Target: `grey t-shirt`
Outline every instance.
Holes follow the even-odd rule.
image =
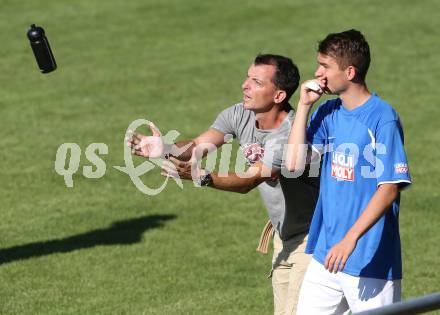
[[[308,230],[318,195],[319,178],[308,178],[306,171],[301,177],[283,176],[288,173],[284,166],[284,145],[286,145],[295,113],[292,109],[279,128],[270,130],[263,130],[256,127],[255,113],[245,109],[240,103],[226,109],[220,113],[211,127],[227,135],[231,135],[238,140],[244,156],[251,165],[259,161],[264,165],[280,171],[279,180],[273,180],[269,179],[258,186],[273,226],[279,234],[281,239],[286,240],[298,234]]]

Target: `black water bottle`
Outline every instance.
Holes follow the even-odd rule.
[[[55,60],[48,41],[45,35],[44,29],[33,24],[32,24],[27,34],[34,54],[38,65],[42,73],[48,73],[55,70],[57,67]]]

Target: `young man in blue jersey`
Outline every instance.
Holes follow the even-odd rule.
[[[369,45],[360,31],[351,30],[339,33],[330,34],[319,44],[317,60],[319,65],[315,73],[316,79],[302,84],[300,97],[294,122],[289,138],[286,165],[289,170],[301,171],[306,163],[321,161],[321,190],[311,225],[306,252],[314,254],[301,288],[297,314],[341,314],[349,310],[357,312],[393,303],[400,300],[402,268],[398,220],[400,196],[400,190],[411,183],[406,156],[403,146],[403,131],[398,115],[395,110],[378,96],[368,90],[365,79],[370,62]],[[311,108],[324,92],[339,96],[322,104],[312,116],[308,128],[307,123]]]

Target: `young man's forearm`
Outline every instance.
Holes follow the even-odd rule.
[[[311,157],[307,158],[309,154],[308,149],[306,135],[306,131],[308,118],[310,111],[311,106],[302,105],[300,102],[297,107],[297,110],[290,134],[288,140],[288,146],[286,158],[286,168],[290,171],[300,170],[304,168],[306,163]]]
[[[365,209],[361,215],[355,223],[346,234],[346,237],[356,241],[370,229],[388,210],[393,201],[397,198],[398,194],[398,184],[381,184],[378,188]]]
[[[359,239],[387,212],[391,204],[398,197],[398,188],[396,184],[382,184],[377,190],[360,216],[341,241],[333,246],[327,254],[324,263],[325,268],[332,272],[342,271],[348,258],[354,250]]]

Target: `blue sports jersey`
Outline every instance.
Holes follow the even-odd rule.
[[[314,258],[323,264],[328,251],[343,238],[364,210],[380,184],[389,183],[398,183],[401,188],[411,183],[406,156],[403,145],[403,131],[396,111],[374,93],[364,104],[350,111],[343,107],[340,98],[324,102],[312,116],[307,132],[307,137],[313,148],[321,153],[321,185],[319,197],[311,224],[306,252],[314,254]],[[402,279],[401,253],[398,220],[400,195],[393,203],[389,210],[358,240],[356,248],[348,259],[343,272],[351,275],[383,279]]]

